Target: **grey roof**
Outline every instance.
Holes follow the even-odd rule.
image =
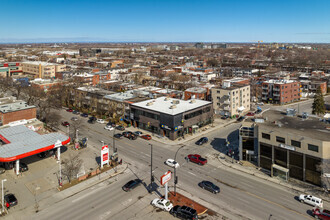
[[[0,101],[0,112],[4,113],[18,111],[33,108],[35,108],[35,106],[31,105],[26,105],[28,104],[24,101],[20,100],[12,100],[11,102],[7,100],[2,99],[0,99],[4,101]]]
[[[58,133],[52,133],[41,135],[31,130],[22,124],[17,126],[9,127],[0,129],[0,134],[3,138],[7,139],[10,143],[0,146],[0,158],[8,158],[12,157],[33,151],[43,148],[48,147],[55,144],[56,141],[59,140],[62,142],[68,140],[69,138],[68,136]]]

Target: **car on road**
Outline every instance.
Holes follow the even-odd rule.
[[[105,125],[109,125],[113,127],[116,127],[116,124],[112,122],[109,122]]]
[[[121,139],[123,135],[119,133],[118,133],[113,136],[116,138]]]
[[[224,120],[229,118],[229,116],[227,115],[225,115],[221,117],[221,119],[225,119]]]
[[[102,124],[104,124],[106,122],[102,119],[97,119],[96,122]]]
[[[69,112],[73,112],[73,109],[70,108],[65,111]]]
[[[196,210],[190,207],[186,206],[182,206],[176,205],[170,210],[170,214],[171,214],[175,217],[177,217],[183,219],[196,220],[198,219],[197,212]]]
[[[178,168],[179,167],[179,163],[172,159],[167,159],[164,163],[169,166],[173,168]]]
[[[75,110],[71,113],[78,115],[80,114],[80,112]]]
[[[127,192],[130,191],[140,185],[142,182],[140,179],[134,179],[136,180],[131,180],[125,184],[122,188],[123,190]]]
[[[203,145],[203,144],[208,142],[208,138],[207,137],[203,137],[201,138],[194,144],[199,145]]]
[[[258,102],[255,104],[263,106],[265,104],[262,102]]]
[[[9,204],[9,208],[10,207],[17,205],[18,203],[17,199],[14,194],[11,193],[4,196],[4,198],[5,202]]]
[[[142,136],[143,133],[141,131],[137,131],[133,133],[138,136]]]
[[[89,118],[88,123],[93,124],[97,123],[96,122],[96,120],[90,119]]]
[[[127,137],[131,134],[133,133],[130,131],[124,131],[126,132],[122,132],[122,135],[125,137]]]
[[[201,188],[202,188],[211,192],[215,194],[218,193],[220,193],[220,188],[211,182],[209,181],[203,181],[198,184]]]
[[[124,131],[126,129],[122,126],[120,125],[116,127],[117,130]]]
[[[150,135],[146,134],[146,135],[139,136],[142,138],[146,140],[151,140],[152,139]]]
[[[237,119],[238,122],[242,122],[245,118],[244,116],[241,116],[238,118]]]
[[[169,200],[157,198],[151,201],[151,205],[152,205],[165,211],[169,211],[168,212],[173,208],[173,205]]]
[[[127,132],[123,132],[122,135],[127,138],[131,140],[136,140],[137,139],[137,135],[136,135],[129,131],[125,131]]]
[[[103,128],[106,130],[110,130],[108,131],[114,130],[114,126],[113,128],[111,125],[107,125]]]
[[[77,121],[79,119],[76,117],[72,117],[71,120],[73,121]]]
[[[79,115],[83,117],[88,117],[88,114],[87,113],[83,113]]]
[[[317,207],[314,207],[312,211],[312,215],[317,219],[326,220],[330,220],[330,211],[325,209],[321,209]]]
[[[71,126],[70,125],[69,122],[65,121],[63,123],[62,121],[62,126],[67,127]]]
[[[299,199],[300,202],[305,203],[310,205],[315,206],[322,208],[323,208],[323,203],[322,199],[316,197],[311,195],[308,195],[300,194]]]
[[[254,116],[256,114],[252,112],[249,112],[245,115],[248,116]]]
[[[207,159],[204,158],[197,154],[189,154],[187,157],[190,161],[196,163],[200,165],[205,165],[207,163]]]

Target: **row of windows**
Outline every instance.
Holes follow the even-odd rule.
[[[203,114],[204,113],[210,112],[211,108],[212,107],[207,107],[202,109],[201,109],[185,115],[184,118],[186,120],[196,117]]]
[[[309,144],[308,145],[308,150],[316,152],[319,152],[319,147],[315,145]],[[296,147],[301,148],[301,142],[293,140],[291,140],[291,146],[292,146]],[[276,136],[276,142],[285,144],[285,138],[278,136]],[[262,138],[265,139],[270,140],[271,137],[270,134],[264,133],[262,133]]]

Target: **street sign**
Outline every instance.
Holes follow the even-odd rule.
[[[101,156],[101,167],[102,169],[104,164],[109,164],[109,149],[108,145],[104,145],[103,147],[102,145]]]
[[[162,176],[161,177],[161,185],[163,185],[171,180],[171,171],[169,171]]]

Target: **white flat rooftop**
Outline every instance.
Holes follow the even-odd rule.
[[[132,104],[130,105],[134,106],[162,113],[171,115],[175,115],[188,111],[207,105],[211,104],[211,102],[202,100],[195,99],[193,100],[186,100],[188,101],[171,98],[162,97],[154,99],[144,101],[137,103]],[[172,109],[170,107],[174,105],[177,107]],[[179,103],[175,105],[175,101],[179,101]],[[152,101],[152,105],[148,104],[149,103],[151,103]]]

